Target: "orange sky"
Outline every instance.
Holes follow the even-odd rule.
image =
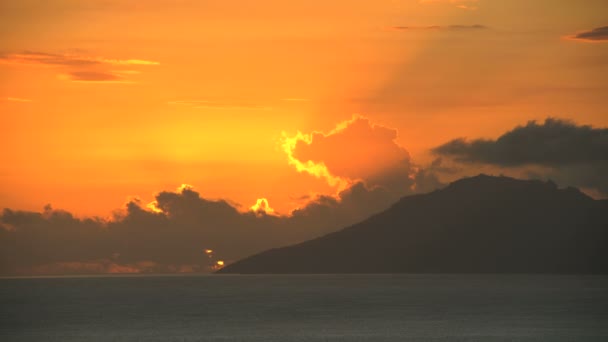
[[[298,133],[329,132],[356,114],[399,132],[396,140],[420,166],[431,162],[429,149],[457,137],[495,137],[518,124],[551,116],[604,127],[608,125],[606,98],[608,91],[608,43],[595,43],[566,39],[568,35],[606,25],[607,2],[603,0],[566,1],[544,0],[480,0],[282,1],[276,0],[182,1],[18,0],[0,2],[0,142],[3,147],[0,168],[0,207],[39,210],[47,203],[83,215],[107,215],[134,195],[150,202],[156,192],[191,183],[204,197],[229,199],[247,209],[263,196],[278,213],[286,213],[302,204],[303,195],[337,192],[325,179],[297,171],[283,148],[283,131],[289,138]],[[324,163],[334,170],[353,168],[342,152]]]

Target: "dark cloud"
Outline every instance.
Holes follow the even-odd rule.
[[[442,25],[420,26],[392,26],[391,29],[399,31],[420,30],[440,30],[447,31],[470,30],[484,30],[489,28],[484,25],[474,24],[476,25]]]
[[[568,165],[551,168],[542,173],[536,173],[541,176],[532,178],[549,179],[563,185],[569,185],[578,187],[590,192],[590,195],[597,197],[604,198],[608,197],[608,173],[608,161],[602,162],[584,163],[572,165]]]
[[[293,211],[291,219],[291,222],[297,226],[307,226],[313,224],[317,225],[322,222],[330,227],[344,227],[353,224],[387,208],[401,197],[404,192],[396,192],[381,186],[369,187],[362,182],[357,182],[350,187],[343,191],[336,197],[321,195],[309,202],[305,207]]]
[[[5,209],[0,216],[0,275],[27,274],[72,274],[150,272],[210,272],[218,260],[233,261],[266,249],[296,243],[325,234],[355,223],[391,205],[402,194],[379,187],[370,188],[361,182],[357,182],[336,196],[318,196],[288,216],[276,216],[252,211],[243,213],[227,202],[207,200],[189,187],[175,192],[163,191],[155,197],[154,210],[149,210],[136,200],[131,201],[111,219],[89,218],[78,218],[67,212],[46,207],[43,212],[33,212]],[[206,253],[206,249],[214,250],[213,257]]]
[[[608,26],[605,26],[582,32],[576,34],[569,37],[570,39],[583,41],[600,42],[608,41]]]
[[[436,154],[453,158],[456,162],[467,163],[489,164],[500,167],[515,168],[533,166],[539,166],[541,171],[532,171],[538,176],[550,177],[563,184],[589,188],[608,194],[608,178],[604,176],[608,173],[608,129],[576,124],[570,121],[548,118],[542,125],[532,120],[524,126],[519,126],[495,139],[478,139],[470,141],[463,138],[454,140],[433,149]]]
[[[601,129],[588,126],[577,126],[574,122],[549,118],[542,125],[532,120],[524,126],[519,126],[501,136],[495,140],[489,139],[479,139],[471,141],[464,139],[456,139],[433,149],[436,154],[453,157],[460,162],[477,162],[505,166],[516,166],[528,164],[535,164],[548,166],[607,161],[608,157],[608,129]]]

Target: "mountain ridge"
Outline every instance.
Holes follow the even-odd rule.
[[[608,273],[608,201],[593,199],[574,188],[559,189],[555,183],[535,180],[520,180],[502,176],[496,177],[482,174],[474,177],[459,179],[441,190],[402,198],[386,210],[341,230],[291,246],[271,249],[238,261],[223,268],[217,273],[603,273]]]

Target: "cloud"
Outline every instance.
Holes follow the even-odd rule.
[[[374,123],[364,116],[356,115],[351,119],[340,123],[330,132],[316,132],[306,133],[298,132],[294,136],[283,135],[283,147],[289,162],[297,170],[325,180],[337,189],[337,195],[320,195],[309,201],[307,206],[292,213],[294,217],[312,217],[317,216],[319,220],[336,220],[344,222],[350,219],[362,219],[387,207],[401,197],[418,192],[430,191],[443,186],[435,174],[437,165],[424,168],[413,163],[407,150],[397,143],[398,133],[396,129]]]
[[[470,141],[463,138],[453,140],[433,149],[435,154],[453,158],[456,162],[485,164],[508,168],[536,166],[541,167],[533,173],[556,179],[568,185],[594,188],[608,195],[608,180],[605,176],[608,172],[608,128],[596,128],[586,125],[578,125],[571,121],[549,118],[542,124],[530,120],[525,126],[518,126],[495,139],[477,139]]]
[[[576,34],[565,37],[568,39],[586,42],[608,42],[608,25],[603,27],[599,27],[591,30],[580,32]]]
[[[351,182],[350,180],[336,176],[331,173],[323,162],[315,162],[311,160],[303,161],[293,155],[298,143],[302,142],[309,143],[311,142],[311,135],[299,132],[294,136],[288,136],[284,131],[282,145],[283,150],[286,154],[288,160],[288,164],[294,167],[297,172],[302,172],[307,173],[317,178],[324,178],[330,186],[334,186],[341,190],[345,189]]]
[[[250,210],[255,213],[259,215],[271,215],[275,214],[275,210],[271,207],[270,206],[268,200],[265,198],[259,198],[254,205],[250,207]]]
[[[342,228],[385,208],[392,203],[380,188],[370,190],[360,182],[336,197],[320,196],[288,216],[269,215],[271,205],[265,200],[258,201],[256,211],[240,212],[226,201],[205,199],[191,187],[182,187],[176,191],[164,191],[156,195],[154,203],[155,210],[146,209],[138,200],[132,200],[111,219],[89,218],[78,218],[67,212],[46,207],[43,212],[16,211],[7,208],[0,215],[0,275],[105,273],[190,272],[208,272],[215,269],[219,260],[229,262],[269,248],[296,243]]]
[[[103,273],[123,271],[136,272],[176,272],[180,270],[210,271],[220,257],[224,260],[232,260],[266,248],[295,241],[298,234],[281,228],[286,219],[265,215],[256,215],[252,213],[241,213],[225,201],[213,201],[202,198],[195,190],[185,188],[180,191],[159,193],[155,199],[159,212],[147,210],[136,200],[128,202],[124,209],[108,220],[96,218],[77,218],[69,213],[48,207],[41,213],[5,209],[0,216],[0,225],[5,228],[0,230],[0,274],[28,274]],[[213,259],[205,253],[205,249],[214,249]]]
[[[431,4],[435,3],[444,4],[449,4],[461,9],[468,10],[476,10],[479,8],[474,4],[478,3],[478,0],[419,0],[419,3],[424,4]]]
[[[589,162],[608,161],[608,129],[593,128],[592,126],[578,126],[574,122],[557,119],[547,118],[543,124],[539,124],[535,121],[530,121],[524,126],[519,126],[495,139],[478,139],[471,141],[464,139],[455,139],[432,150],[438,154],[453,157],[460,162],[478,162],[504,166],[516,166],[528,164],[536,164],[548,166],[556,166]]]
[[[297,226],[305,226],[313,224],[319,224],[316,222],[323,222],[330,227],[343,227],[351,225],[387,208],[398,200],[404,194],[395,192],[383,187],[370,187],[360,181],[353,184],[346,189],[341,191],[337,196],[319,195],[312,199],[302,208],[297,209],[292,212],[291,221]]]
[[[376,187],[384,188],[388,193],[392,193],[391,198],[395,199],[414,192],[426,190],[432,190],[442,185],[434,176],[435,171],[432,167],[424,168],[413,163],[407,150],[397,143],[398,133],[396,129],[374,123],[364,116],[356,115],[351,119],[340,123],[331,131],[326,133],[317,131],[309,133],[298,132],[293,136],[283,135],[283,148],[288,158],[288,162],[300,172],[305,172],[319,178],[323,178],[340,193],[360,182],[374,191]]]
[[[398,31],[424,30],[449,31],[455,31],[478,30],[485,30],[489,28],[484,25],[474,24],[476,25],[442,25],[420,26],[391,26],[390,29]]]
[[[352,119],[341,123],[333,130],[327,133],[321,132],[313,132],[309,134],[299,133],[292,137],[285,137],[284,147],[290,161],[299,171],[303,171],[326,178],[330,184],[351,184],[358,180],[364,180],[370,185],[384,185],[381,178],[397,171],[401,177],[407,179],[412,167],[409,154],[404,148],[396,143],[397,133],[395,129],[372,123],[369,119],[362,116],[354,116]]]
[[[241,110],[271,110],[272,107],[264,105],[257,104],[238,101],[223,101],[201,100],[176,100],[167,102],[167,104],[177,106],[182,106],[194,108],[199,109],[227,109],[232,110],[236,109]]]
[[[0,55],[0,63],[11,65],[20,65],[58,68],[65,69],[64,73],[59,76],[63,79],[80,82],[100,82],[123,83],[133,83],[124,79],[124,76],[129,75],[137,74],[138,70],[111,70],[122,67],[153,66],[161,64],[155,61],[136,59],[111,59],[102,57],[88,56],[69,54],[56,54],[40,52],[25,51],[20,53],[10,53]]]
[[[304,98],[283,98],[282,101],[289,102],[306,102],[310,101],[310,99]]]
[[[94,59],[74,56],[44,53],[40,52],[26,52],[20,53],[15,53],[0,55],[0,62],[7,64],[23,64],[30,65],[53,66],[62,66],[79,67],[100,64],[100,62]]]
[[[8,102],[29,103],[34,101],[33,100],[25,98],[15,97],[7,97],[3,99]]]
[[[28,64],[52,66],[63,66],[78,67],[104,64],[111,65],[159,65],[159,62],[146,60],[134,59],[110,59],[106,58],[68,54],[56,54],[40,52],[27,51],[20,53],[11,53],[0,55],[0,62],[8,64]]]
[[[70,72],[66,75],[70,80],[77,81],[82,81],[103,82],[119,82],[124,80],[119,76],[112,73],[107,72],[85,71],[74,71]]]

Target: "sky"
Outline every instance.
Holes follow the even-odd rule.
[[[434,190],[462,176],[486,173],[555,180],[561,186],[576,186],[597,199],[608,196],[608,114],[608,3],[604,0],[559,1],[553,0],[427,0],[329,1],[229,0],[225,1],[163,0],[135,1],[102,0],[0,0],[0,143],[3,147],[0,174],[0,243],[15,249],[21,239],[41,238],[47,226],[67,228],[52,246],[61,249],[82,225],[107,235],[80,237],[106,243],[93,243],[97,254],[86,257],[78,250],[59,258],[50,251],[21,265],[4,262],[11,273],[63,272],[67,269],[106,272],[150,269],[175,270],[200,270],[191,254],[168,262],[171,249],[151,255],[144,254],[128,256],[113,250],[111,241],[135,239],[140,223],[149,221],[164,232],[174,226],[184,227],[181,239],[195,239],[198,252],[211,248],[228,261],[268,247],[303,240],[353,223],[389,206],[401,196]],[[213,238],[200,232],[236,224]],[[219,216],[211,220],[189,211],[203,210]],[[241,248],[230,247],[225,240],[236,234]],[[243,227],[265,230],[252,236],[239,230]],[[12,240],[22,227],[31,227],[23,237]]]

